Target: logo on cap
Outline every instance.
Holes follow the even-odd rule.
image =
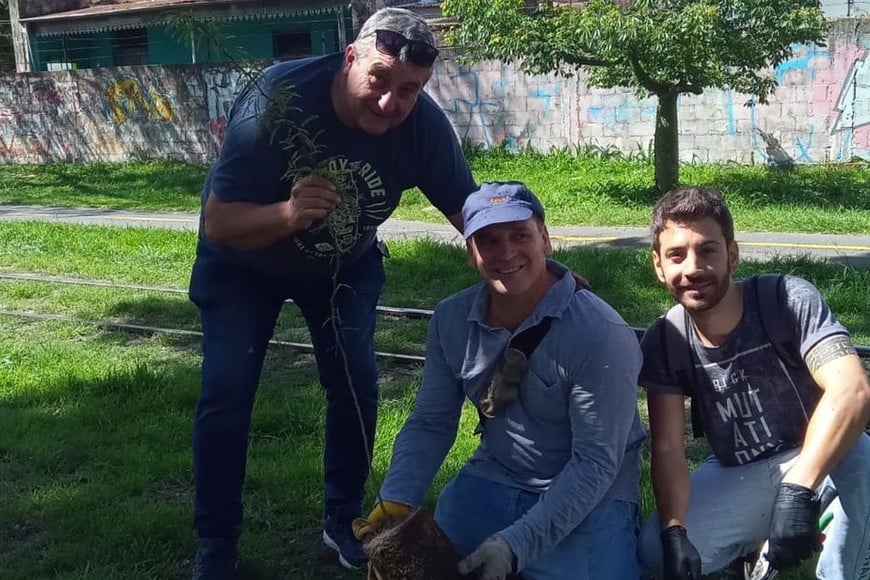
[[[508,200],[506,196],[494,196],[496,197],[491,197],[489,201],[490,201],[491,204],[499,204],[504,203]]]

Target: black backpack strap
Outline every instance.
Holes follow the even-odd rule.
[[[530,359],[531,355],[540,343],[550,328],[553,320],[553,317],[544,317],[539,323],[526,329],[522,332],[512,338],[508,344],[508,348],[513,348],[521,351],[525,355],[527,360]]]
[[[701,412],[701,407],[695,399],[695,375],[693,371],[693,354],[691,348],[689,336],[690,330],[690,319],[688,314],[682,306],[676,305],[665,314],[664,321],[664,330],[661,334],[661,349],[664,353],[668,369],[676,377],[679,384],[690,399],[691,419],[693,438],[704,437],[703,418]]]
[[[800,350],[795,338],[795,329],[788,310],[788,299],[785,289],[785,275],[765,274],[748,279],[754,286],[755,300],[761,326],[765,335],[772,345],[776,355],[783,363],[792,368],[800,368],[805,364],[800,354]]]
[[[528,361],[532,354],[549,330],[554,317],[544,317],[539,323],[534,326],[528,328],[519,334],[513,337],[509,343],[507,348],[514,348],[520,350],[525,356]],[[578,274],[571,272],[575,283],[575,293],[584,290],[590,290],[591,288],[587,280]]]
[[[506,349],[515,349],[521,351],[528,362],[532,354],[549,330],[553,321],[553,317],[545,317],[537,324],[528,328],[511,338]],[[474,434],[482,435],[484,426],[486,421],[486,417],[478,404],[475,407],[477,411],[479,419],[478,423],[474,430]]]
[[[572,275],[574,279],[576,291],[585,290],[591,290],[591,286],[589,282],[582,276],[576,273],[572,272]]]
[[[525,356],[527,361],[531,359],[532,354],[541,342],[549,330],[553,321],[553,317],[544,317],[539,323],[531,327],[527,328],[512,338],[507,346],[506,350],[512,348],[521,351]],[[575,283],[575,292],[590,289],[589,283],[582,277],[572,272]],[[482,434],[486,418],[479,406],[475,405],[478,413],[479,420],[473,434]]]

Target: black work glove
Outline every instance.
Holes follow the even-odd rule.
[[[696,548],[688,539],[686,529],[679,525],[673,525],[664,530],[660,534],[663,549],[664,561],[664,580],[701,580],[701,558]]]
[[[818,524],[821,513],[820,503],[813,490],[793,483],[782,483],[773,504],[772,517],[767,558],[773,568],[780,570],[797,567],[802,561],[810,558],[821,546]]]

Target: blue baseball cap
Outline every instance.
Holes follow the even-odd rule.
[[[491,182],[481,184],[479,188],[468,196],[464,203],[462,210],[464,225],[464,236],[467,240],[476,232],[490,225],[518,221],[523,221],[534,216],[544,220],[545,215],[543,207],[538,199],[523,183],[516,181],[508,182]]]

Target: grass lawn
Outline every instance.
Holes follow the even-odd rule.
[[[775,171],[759,165],[683,165],[681,177],[684,185],[716,186],[725,193],[741,230],[834,233],[870,233],[870,164],[853,164],[800,166],[790,171]],[[526,182],[542,198],[552,225],[647,226],[652,205],[658,197],[653,188],[653,166],[641,160],[570,155],[565,153],[515,155],[495,150],[468,152],[475,179],[481,181],[518,179]],[[207,167],[182,163],[150,161],[124,164],[60,164],[33,166],[0,166],[0,204],[47,205],[171,211],[199,211],[199,196]],[[437,222],[443,219],[417,189],[405,193],[395,218]]]
[[[0,314],[0,496],[0,568],[3,579],[178,579],[189,577],[194,541],[191,523],[190,429],[192,412],[198,392],[199,342],[187,337],[135,335],[104,330],[85,322],[42,321]],[[246,526],[242,544],[245,578],[277,579],[363,578],[362,574],[345,573],[319,541],[321,431],[324,405],[311,356],[284,348],[272,348],[269,354],[255,409],[246,488]],[[0,273],[25,272],[179,288],[186,287],[195,241],[193,233],[138,229],[121,229],[34,223],[0,223]],[[196,330],[197,313],[182,294],[116,289],[0,279],[0,309],[94,320],[110,320]],[[619,310],[632,325],[646,326],[669,302],[652,275],[646,251],[571,250],[557,256],[589,278],[597,292]],[[461,249],[425,241],[393,243],[383,304],[425,307],[476,280],[476,273],[465,267]],[[773,269],[803,274],[817,284],[860,343],[870,344],[870,271],[801,260],[745,264],[743,273]],[[382,401],[373,481],[380,481],[387,466],[391,442],[411,408],[421,369],[385,364],[381,366]],[[379,349],[420,352],[425,336],[425,323],[383,318],[377,338]],[[456,471],[477,443],[471,433],[476,416],[466,407],[459,436],[433,487],[433,494]],[[276,338],[306,340],[300,317],[288,306],[282,315]],[[694,460],[700,460],[706,449],[696,442],[691,445]],[[779,577],[792,580],[812,577],[807,571]],[[645,509],[650,509],[648,488]]]

